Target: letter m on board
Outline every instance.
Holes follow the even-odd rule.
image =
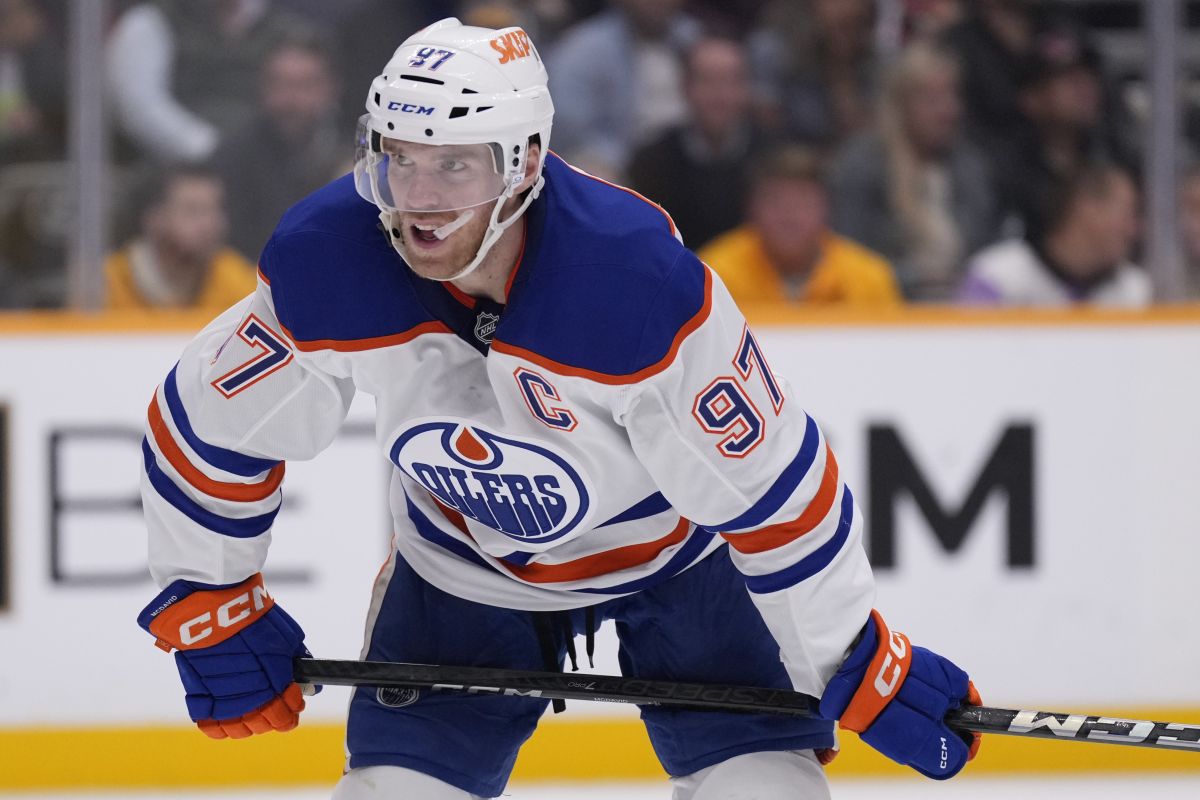
[[[1032,567],[1034,563],[1034,434],[1032,424],[1013,424],[1005,428],[960,506],[956,510],[938,500],[895,427],[888,425],[874,425],[869,428],[870,512],[868,531],[871,561],[876,568],[891,568],[896,566],[896,503],[899,496],[906,493],[912,497],[942,547],[948,552],[955,552],[961,547],[991,492],[1002,492],[1007,498],[1007,564],[1011,567]]]

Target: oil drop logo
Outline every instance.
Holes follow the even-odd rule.
[[[449,507],[520,542],[543,543],[559,539],[587,522],[592,506],[589,484],[582,472],[566,456],[538,442],[496,433],[469,421],[440,419],[417,421],[397,436],[389,450],[389,458],[398,468]]]

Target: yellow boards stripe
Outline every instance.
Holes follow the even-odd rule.
[[[1062,327],[1085,328],[1155,326],[1169,325],[1193,327],[1200,324],[1200,304],[1160,305],[1142,310],[1096,308],[1092,307],[1061,309],[1020,308],[977,308],[948,305],[916,304],[887,309],[867,309],[801,306],[789,303],[743,304],[742,309],[753,326],[804,327],[928,328],[933,327]],[[93,313],[65,311],[0,312],[0,337],[92,334],[107,335],[158,333],[192,334],[205,326],[213,316],[210,312],[168,309]]]
[[[332,786],[343,768],[343,726],[328,724],[304,724],[289,734],[270,734],[239,741],[211,741],[195,729],[173,726],[66,728],[33,727],[0,728],[0,791],[94,788],[121,789],[160,787]],[[645,780],[665,777],[637,720],[547,719],[523,749],[514,774],[514,781]],[[1200,754],[1081,743],[1028,740],[1015,737],[986,736],[978,760],[968,768],[973,774],[1153,772],[1200,772]],[[910,775],[909,771],[878,755],[851,733],[842,736],[843,751],[829,768],[832,776],[846,778]],[[1112,715],[1146,719],[1200,720],[1200,708],[1142,709]]]

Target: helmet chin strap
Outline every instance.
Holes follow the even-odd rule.
[[[440,240],[444,240],[468,222],[474,217],[475,213],[473,209],[469,209],[460,214],[452,221],[433,230],[434,236]]]

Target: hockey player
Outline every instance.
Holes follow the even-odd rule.
[[[722,800],[751,787],[764,800],[829,797],[821,763],[833,748],[835,719],[888,756],[936,779],[961,771],[978,744],[944,726],[945,711],[979,699],[963,670],[890,629],[873,606],[873,577],[860,543],[861,516],[828,445],[789,387],[772,373],[762,349],[719,280],[685,248],[665,211],[634,193],[575,170],[548,150],[553,108],[541,59],[523,30],[470,28],[448,18],[405,40],[369,90],[354,172],[303,200],[286,214],[262,254],[259,289],[201,331],[158,389],[150,405],[142,481],[152,574],[163,589],[138,620],[176,658],[191,718],[216,739],[293,728],[304,705],[290,662],[306,652],[301,628],[264,589],[261,578],[286,460],[312,458],[333,440],[356,389],[376,397],[378,442],[394,466],[390,490],[396,547],[374,586],[363,656],[374,659],[529,669],[560,668],[573,632],[590,636],[600,621],[614,619],[626,676],[794,688],[821,698],[819,720],[645,708],[642,719],[679,800]],[[497,796],[547,703],[526,698],[431,695],[415,700],[360,687],[349,708],[347,772],[333,791],[338,800],[405,797],[444,800]]]

